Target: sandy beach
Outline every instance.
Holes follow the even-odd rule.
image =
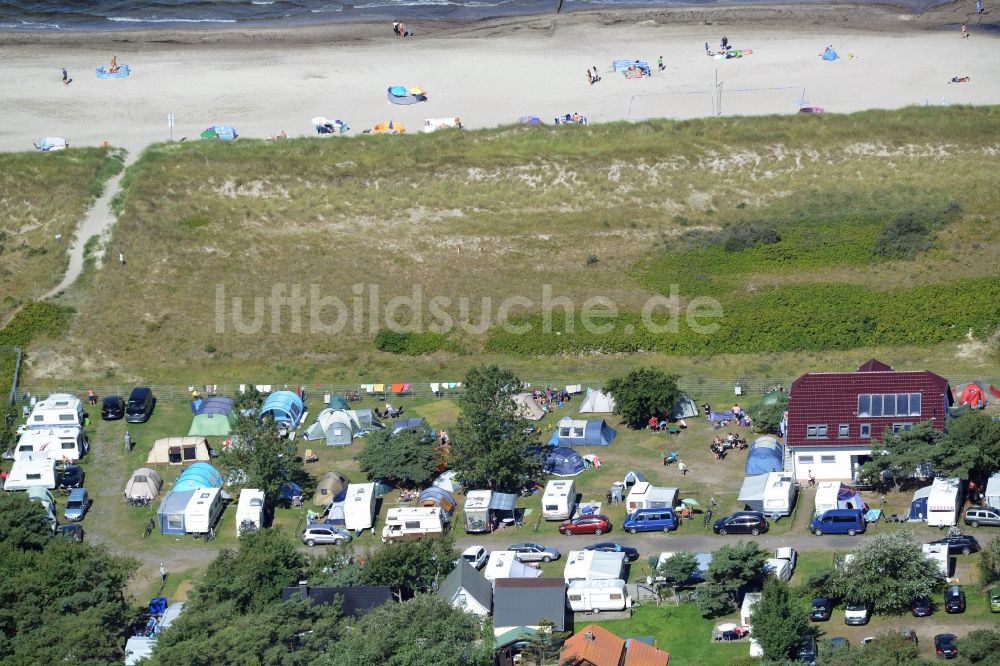
[[[580,113],[593,122],[671,118],[795,113],[802,100],[835,113],[928,104],[1000,104],[1000,60],[995,55],[1000,36],[969,19],[970,38],[962,39],[958,28],[972,2],[919,15],[884,6],[780,6],[726,9],[633,10],[490,20],[467,24],[412,24],[416,38],[394,38],[389,25],[344,25],[263,30],[130,32],[62,34],[0,33],[0,151],[32,150],[31,142],[43,136],[64,136],[75,146],[109,143],[137,151],[149,143],[170,139],[166,115],[174,114],[173,138],[194,140],[208,125],[232,124],[244,138],[261,138],[285,131],[290,137],[315,135],[310,119],[316,115],[345,120],[354,136],[379,121],[393,119],[418,132],[425,118],[460,116],[469,129],[513,123],[522,115],[536,114],[549,124],[557,114]],[[428,102],[406,107],[388,104],[385,88],[395,84],[421,86],[430,93]],[[644,59],[654,68],[653,76],[632,81],[610,70],[614,59]],[[133,69],[129,79],[99,80],[93,70],[115,56]],[[705,42],[715,51],[724,34],[735,47],[754,51],[741,59],[718,60],[705,55]],[[596,66],[604,79],[589,86],[586,69]],[[819,56],[829,44],[841,55],[830,63]],[[74,82],[63,86],[60,72],[65,66]],[[955,76],[970,76],[968,83],[948,83]],[[656,72],[657,57],[662,56],[667,70]]]

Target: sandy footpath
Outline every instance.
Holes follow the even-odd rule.
[[[418,132],[425,118],[460,116],[468,127],[485,127],[514,122],[522,115],[536,114],[549,124],[556,115],[577,112],[595,122],[656,117],[689,118],[717,114],[720,97],[712,92],[718,76],[723,116],[795,113],[800,99],[833,113],[924,104],[1000,104],[1000,34],[972,28],[972,37],[962,40],[957,28],[916,26],[907,15],[881,12],[870,30],[860,20],[816,21],[802,8],[796,20],[747,20],[666,22],[640,14],[552,17],[484,24],[451,30],[428,30],[412,39],[395,39],[387,26],[340,27],[327,38],[296,39],[294,31],[215,38],[206,34],[117,36],[85,35],[76,39],[0,35],[0,151],[31,150],[31,141],[46,135],[67,137],[73,145],[99,145],[103,140],[135,151],[152,142],[168,139],[167,113],[175,114],[174,138],[196,139],[201,131],[215,123],[232,124],[243,137],[263,137],[285,131],[291,136],[313,135],[312,116],[345,119],[355,135],[379,121],[393,119]],[[428,102],[406,107],[389,105],[384,91],[391,84],[419,85],[429,92]],[[654,76],[633,81],[609,70],[612,59],[641,57],[654,67]],[[704,43],[716,48],[723,33],[735,47],[753,49],[751,56],[723,61],[705,56]],[[126,80],[97,80],[93,68],[109,62],[113,54],[134,70]],[[604,80],[588,86],[585,70],[596,65]],[[842,58],[826,63],[818,55],[831,44]],[[971,76],[970,83],[948,84],[952,76]],[[66,67],[74,82],[62,85],[61,68]],[[656,59],[662,54],[667,70],[656,73]]]

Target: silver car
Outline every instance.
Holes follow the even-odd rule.
[[[89,500],[87,491],[83,488],[74,488],[70,493],[64,511],[64,517],[66,521],[74,522],[82,520],[86,513],[89,507]]]
[[[349,532],[340,527],[321,523],[307,526],[302,535],[302,542],[311,547],[317,544],[332,544],[339,545],[345,543],[350,542],[352,538]]]
[[[560,553],[557,548],[549,547],[544,547],[538,544],[532,543],[524,543],[520,544],[513,544],[509,546],[508,550],[515,552],[517,559],[523,562],[536,561],[548,562],[560,559]]]

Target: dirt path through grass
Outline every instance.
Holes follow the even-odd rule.
[[[114,197],[118,192],[126,167],[134,160],[127,154],[122,170],[105,184],[104,192],[101,197],[96,200],[87,212],[76,233],[72,245],[69,250],[69,263],[66,271],[59,283],[48,292],[42,296],[42,300],[52,298],[73,284],[82,273],[84,265],[86,246],[89,239],[95,236],[100,237],[107,233],[116,220],[116,216],[111,209],[111,203]]]

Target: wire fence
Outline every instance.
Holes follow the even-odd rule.
[[[17,396],[17,389],[19,381],[19,376],[22,360],[22,349],[19,347],[0,347],[0,355],[14,355],[15,358],[11,385],[8,398],[8,406],[14,406]]]

